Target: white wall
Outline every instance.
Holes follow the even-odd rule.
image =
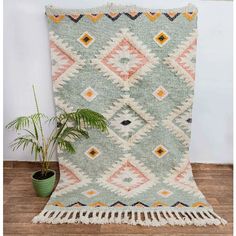
[[[199,33],[197,63],[197,75],[193,113],[192,138],[190,152],[192,162],[223,163],[232,163],[232,80],[233,80],[232,69],[232,2],[224,1],[191,1],[199,8],[199,22],[198,20]],[[44,6],[50,4],[68,8],[73,7],[79,8],[95,6],[104,4],[108,1],[98,0],[88,0],[84,1],[72,0],[68,1],[58,0],[5,0],[4,5],[4,125],[13,119],[18,116],[35,112],[31,87],[32,83],[36,85],[40,102],[41,110],[50,115],[54,113],[54,109],[50,76],[50,65],[47,26],[44,13]],[[145,7],[156,8],[167,8],[185,6],[188,1],[179,1],[144,0],[129,1],[121,0],[111,2],[129,5],[134,4]],[[16,135],[12,132],[5,130],[4,135],[4,160],[32,160],[29,153],[25,153],[20,151],[12,152],[8,147],[9,143]]]

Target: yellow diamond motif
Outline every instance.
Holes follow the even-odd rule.
[[[165,45],[170,39],[170,38],[164,31],[160,31],[157,35],[153,36],[155,37],[153,38],[156,43],[161,47]]]
[[[153,150],[153,154],[155,155],[159,158],[161,158],[165,156],[168,152],[168,151],[163,145],[159,145]]]
[[[161,86],[159,86],[153,93],[154,96],[160,101],[162,101],[168,94],[167,90],[165,88]]]
[[[87,48],[94,42],[94,38],[87,32],[84,32],[80,37],[78,40],[83,46]]]

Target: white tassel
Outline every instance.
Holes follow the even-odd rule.
[[[102,211],[100,211],[97,216],[97,219],[100,224],[104,223],[104,218],[103,220],[102,215],[105,213]]]
[[[227,221],[220,217],[215,213],[211,210],[208,212],[220,221],[220,223],[222,223],[224,225],[228,224],[227,223]]]
[[[133,211],[131,211],[131,217],[129,221],[130,224],[135,225],[135,212]]]
[[[59,213],[51,222],[52,224],[56,224],[60,223],[60,219],[61,217],[64,213],[64,211],[63,211],[59,212]]]
[[[128,216],[129,213],[127,209],[124,213],[124,218],[122,219],[122,223],[129,222],[129,214]]]
[[[175,212],[173,213],[177,216],[179,225],[184,226],[186,224],[184,220],[181,216],[179,212]]]
[[[157,212],[157,215],[159,220],[161,224],[161,225],[165,225],[167,222],[167,220],[161,216],[160,212]]]
[[[160,222],[155,215],[154,212],[151,211],[150,213],[152,221],[151,225],[154,226],[159,226],[162,224]]]
[[[184,218],[183,218],[186,224],[191,225],[192,224],[191,219],[190,217],[189,219],[189,215],[187,213],[183,212],[180,213],[184,215]]]
[[[72,223],[97,224],[118,223],[116,224],[127,223],[133,225],[155,226],[159,226],[168,224],[173,225],[191,225],[200,226],[226,224],[227,222],[216,214],[212,209],[192,208],[178,209],[170,208],[164,209],[152,208],[143,210],[134,208],[132,209],[118,209],[114,208],[102,209],[94,208],[75,209],[67,211],[65,209],[49,210],[44,209],[41,213],[33,218],[32,223],[49,223],[53,224]]]
[[[109,217],[110,211],[106,211],[104,218],[104,223],[109,222]]]

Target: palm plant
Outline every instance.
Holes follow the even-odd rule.
[[[9,129],[13,129],[17,132],[22,130],[25,134],[20,134],[10,145],[13,150],[19,149],[21,147],[24,151],[28,146],[31,150],[31,154],[34,154],[35,161],[39,160],[41,164],[41,176],[46,178],[47,174],[49,170],[50,161],[55,151],[57,146],[63,151],[70,153],[75,153],[75,148],[73,144],[74,140],[79,140],[85,138],[89,138],[88,130],[92,128],[98,129],[103,132],[107,130],[107,122],[105,118],[100,114],[94,111],[87,109],[78,109],[74,112],[67,113],[65,111],[58,115],[49,118],[45,115],[40,112],[34,86],[33,87],[33,91],[36,108],[37,112],[35,114],[28,116],[23,116],[16,118],[5,127]],[[54,122],[54,127],[48,137],[46,137],[45,132],[45,127],[42,125],[48,122]]]

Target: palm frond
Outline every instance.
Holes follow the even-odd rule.
[[[45,114],[41,113],[36,113],[30,116],[30,118],[37,124],[39,122],[40,118],[43,118],[48,119],[48,118]]]
[[[57,141],[57,143],[60,149],[72,154],[74,154],[76,152],[75,149],[70,141],[65,140],[61,138],[58,138]]]
[[[18,137],[11,143],[10,147],[14,150],[18,149],[18,148],[22,147],[23,150],[31,144],[38,146],[39,146],[38,142],[34,138],[33,139],[31,135],[25,135]]]
[[[54,116],[50,118],[49,118],[46,120],[49,124],[53,122],[57,122],[58,120],[58,116]]]
[[[89,109],[78,109],[78,110],[70,115],[71,117],[72,115],[73,119],[77,121],[79,127],[91,128],[95,128],[98,129],[103,132],[107,130],[107,122],[106,118],[102,115],[96,112]]]
[[[19,130],[29,126],[30,124],[30,117],[26,116],[23,116],[19,117],[8,124],[7,123],[6,128],[10,129],[11,128],[12,128],[18,131]]]
[[[34,135],[30,130],[26,129],[23,129],[23,131],[24,131],[30,135],[34,138],[36,139],[35,133]]]
[[[33,119],[36,125],[37,123],[38,122],[40,118],[47,118],[47,116],[41,113],[37,113],[29,116],[21,116],[17,118],[8,124],[7,123],[6,128],[12,128],[16,130],[18,130],[22,129],[26,127],[29,127]]]
[[[78,129],[78,127],[66,127],[62,132],[61,131],[60,138],[64,139],[69,138],[75,139],[88,138],[89,136],[88,132],[84,130]]]

